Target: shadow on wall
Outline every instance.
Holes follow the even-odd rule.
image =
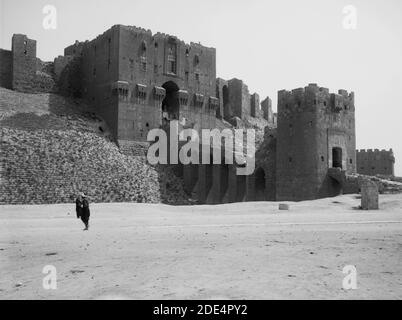
[[[80,57],[75,57],[65,66],[60,75],[58,81],[57,81],[60,93],[67,96],[71,96],[77,98],[82,98],[82,77],[83,77],[81,65],[81,61],[82,61]]]

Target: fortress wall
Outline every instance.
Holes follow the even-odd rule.
[[[229,103],[231,111],[231,117],[238,117],[243,120],[244,118],[251,115],[250,110],[250,95],[247,86],[243,82],[243,81],[235,78],[228,81],[229,97]]]
[[[4,50],[0,49],[0,86],[9,89],[11,89],[12,83],[12,52],[8,50]]]
[[[228,109],[228,82],[225,80],[217,77],[216,82],[216,96],[219,100],[219,107],[216,114],[218,118],[223,119],[230,119],[230,113]]]
[[[12,88],[15,90],[25,92],[33,92],[32,87],[37,69],[36,50],[36,40],[28,39],[26,35],[18,34],[14,34],[12,40],[12,70],[13,74],[12,83]]]
[[[278,93],[278,117],[277,174],[276,178],[277,184],[277,200],[298,200],[302,198],[308,199],[312,199],[316,196],[317,178],[315,173],[316,169],[316,151],[317,147],[316,134],[316,127],[310,123],[315,123],[316,113],[308,96],[304,94],[304,89],[298,89],[291,92],[283,91]]]
[[[36,41],[28,38],[26,35],[20,34],[14,34],[12,40],[12,50],[10,51],[0,49],[0,86],[9,89],[11,89],[22,92],[36,93],[43,92],[55,92],[56,90],[55,82],[53,78],[53,63],[45,63],[36,57]]]
[[[394,155],[392,149],[388,150],[371,149],[365,150],[357,150],[357,172],[360,174],[372,176],[377,175],[385,175],[394,176],[394,166],[395,160]]]
[[[337,95],[329,93],[328,89],[319,87],[315,84],[311,84],[307,87],[289,91],[283,90],[278,93],[278,129],[277,162],[277,200],[304,200],[336,195],[341,192],[339,184],[332,180],[327,174],[329,168],[333,166],[332,156],[333,148],[339,147],[342,151],[342,169],[349,173],[356,172],[354,108],[354,96],[341,89]]]
[[[58,57],[54,59],[54,71],[56,79],[57,80],[59,80],[62,74],[65,69],[71,62],[74,58],[74,56],[58,56]]]
[[[73,46],[76,48],[82,48],[81,52],[76,49],[75,61],[80,64],[79,73],[81,80],[81,91],[82,97],[95,107],[99,115],[105,119],[114,137],[118,138],[118,96],[117,92],[113,93],[113,89],[118,80],[119,56],[119,28],[113,27],[92,41],[81,44],[77,43]],[[67,53],[73,53],[74,49],[70,48],[66,48]]]
[[[165,86],[174,87],[182,91],[179,112],[180,119],[185,121],[185,126],[199,128],[215,128],[216,107],[210,105],[210,97],[216,97],[216,53],[214,48],[208,48],[195,43],[187,44],[175,37],[159,33],[154,35],[148,30],[120,25],[119,80],[128,83],[128,98],[126,102],[120,104],[119,111],[119,138],[145,140],[145,129],[159,127],[162,123],[162,115],[161,100],[157,97],[155,89]],[[169,54],[171,47],[176,59],[175,72],[169,69]],[[195,98],[197,93],[199,97],[197,102]]]
[[[250,115],[253,117],[261,117],[262,113],[260,105],[260,98],[258,94],[256,93],[255,93],[250,96]]]
[[[276,201],[276,174],[277,140],[277,129],[266,128],[263,142],[256,152],[255,159],[256,157],[255,170],[253,174],[249,178],[247,199],[253,201],[261,200],[270,201]],[[258,181],[258,177],[259,169],[262,169],[264,174],[265,186],[264,190],[260,190],[261,188]],[[260,193],[264,193],[262,197]]]
[[[319,130],[317,135],[318,141],[318,157],[324,157],[324,161],[319,161],[320,197],[339,195],[340,185],[327,176],[328,168],[333,167],[334,163],[333,153],[333,148],[340,148],[342,151],[342,169],[348,174],[356,173],[356,155],[355,118],[354,93],[348,93],[344,90],[339,90],[337,94],[318,93],[318,103],[325,103],[324,108],[320,108],[317,121]]]
[[[272,100],[268,97],[261,102],[261,107],[262,115],[265,120],[267,120],[270,125],[274,125],[273,113],[272,106]]]

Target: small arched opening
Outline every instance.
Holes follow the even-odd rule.
[[[266,182],[265,173],[264,169],[260,167],[260,168],[257,169],[255,173],[255,195],[256,201],[263,201],[265,200]]]

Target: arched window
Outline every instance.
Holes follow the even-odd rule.
[[[176,59],[177,52],[177,48],[175,43],[169,43],[168,50],[168,55],[167,59],[168,61],[168,65],[167,72],[172,74],[176,74],[177,70],[177,57]]]
[[[140,49],[140,61],[141,71],[146,72],[147,70],[147,46],[145,41],[142,41]]]
[[[263,200],[265,199],[266,181],[265,173],[264,169],[260,167],[260,168],[257,169],[255,173],[255,190],[256,200]]]
[[[198,55],[195,55],[194,60],[194,65],[195,67],[199,65],[200,60]]]

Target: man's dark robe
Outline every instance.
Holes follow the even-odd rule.
[[[77,198],[76,201],[76,212],[78,220],[80,217],[81,219],[83,208],[83,204],[81,199],[79,198]]]

